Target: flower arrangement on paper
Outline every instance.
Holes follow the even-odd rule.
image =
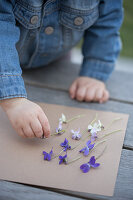
[[[78,160],[83,157],[83,156],[88,157],[99,144],[106,143],[107,139],[103,139],[106,137],[114,133],[121,131],[120,129],[104,134],[103,134],[105,130],[108,130],[112,125],[112,124],[117,121],[121,118],[117,118],[111,121],[111,122],[107,127],[106,129],[99,119],[98,121],[97,118],[97,113],[96,115],[92,122],[90,122],[88,126],[82,134],[81,134],[80,130],[80,126],[78,129],[72,129],[70,130],[71,134],[71,139],[81,141],[75,144],[75,146],[70,144],[69,140],[65,137],[64,141],[60,143],[60,147],[62,147],[62,149],[59,153],[55,154],[54,155],[53,146],[50,152],[48,153],[45,151],[43,151],[44,160],[51,161],[56,158],[58,157],[59,161],[59,165],[63,164],[67,165],[72,163]],[[96,160],[102,156],[107,146],[107,144],[101,154],[97,157],[96,158],[93,154],[90,158],[89,161],[85,163],[80,165],[80,170],[84,173],[85,173],[89,172],[91,168],[97,169],[100,165],[101,164],[96,162]],[[67,132],[66,129],[63,128],[63,124],[66,124],[72,121],[80,118],[86,115],[78,115],[72,118],[67,120],[65,115],[63,114],[62,114],[57,127],[54,134],[51,135],[62,135]],[[67,151],[72,151],[83,143],[83,141],[86,141],[85,146],[78,151],[77,150],[78,156],[70,160]],[[99,132],[102,132],[102,136],[100,138],[99,136]],[[66,154],[62,155],[63,151]],[[98,143],[97,140],[101,140]],[[87,135],[84,137],[82,136]]]

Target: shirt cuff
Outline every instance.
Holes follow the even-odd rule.
[[[83,62],[79,75],[81,76],[85,76],[94,78],[105,82],[106,81],[108,80],[111,74],[114,69],[115,65],[114,63],[105,62],[103,61],[90,59],[86,59],[84,58]]]
[[[27,98],[27,95],[26,90],[24,84],[23,78],[19,75],[0,75],[0,100],[12,98],[21,97]]]

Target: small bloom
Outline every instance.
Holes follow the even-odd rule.
[[[95,141],[96,138],[97,140],[97,136],[96,132],[92,132],[91,135],[91,141]]]
[[[50,161],[53,153],[53,146],[51,150],[49,153],[48,153],[44,151],[43,150],[44,160],[46,160]]]
[[[100,120],[98,120],[98,123],[94,123],[94,125],[91,125],[91,123],[88,127],[88,132],[92,133],[91,134],[91,140],[94,141],[97,137],[97,132],[102,131],[100,130],[104,129],[104,126],[102,125]]]
[[[104,129],[104,125],[102,124],[100,120],[98,120],[99,127],[102,129]]]
[[[64,133],[66,131],[62,130],[62,123],[60,121],[57,129],[56,127],[56,132],[59,136],[60,135]]]
[[[66,117],[62,112],[62,115],[60,119],[59,118],[59,122],[64,123],[66,123]]]
[[[64,142],[59,145],[63,147],[64,147],[64,151],[67,151],[67,149],[71,149],[71,147],[67,139],[65,138]]]
[[[84,156],[88,156],[89,154],[89,150],[93,149],[93,148],[95,144],[96,143],[92,144],[91,145],[91,140],[90,140],[86,143],[86,147],[85,147],[79,151],[80,153],[83,152],[84,154]]]
[[[95,164],[96,160],[94,156],[92,156],[89,161],[89,162],[81,165],[80,168],[81,169],[83,173],[87,173],[90,169],[92,166],[92,168],[96,168],[100,166],[100,163],[96,163]]]
[[[63,155],[65,156],[59,156],[59,161],[60,159],[59,164],[65,163],[66,165],[68,161],[67,158],[67,154]]]
[[[72,135],[72,139],[76,140],[80,140],[81,136],[80,132],[80,128],[78,131],[71,130]]]

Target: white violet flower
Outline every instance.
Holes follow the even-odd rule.
[[[62,115],[60,119],[58,120],[62,123],[66,123],[66,117],[62,112]]]

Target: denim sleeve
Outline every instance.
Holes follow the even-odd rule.
[[[16,44],[19,39],[20,33],[19,29],[15,25],[15,20],[13,12],[13,0],[1,0],[0,3],[0,100],[5,99],[17,97],[27,97],[26,91],[25,89],[24,82],[21,75],[22,73],[21,67],[20,67],[18,54],[16,48]]]
[[[83,61],[82,66],[80,72],[80,76],[86,76],[95,78],[100,80],[105,81],[108,79],[114,68],[116,59],[119,54],[121,47],[121,43],[119,33],[119,29],[122,23],[123,17],[123,15],[122,0],[101,0],[99,6],[99,17],[95,24],[91,27],[86,30],[84,36],[84,41],[82,49],[83,56]]]

